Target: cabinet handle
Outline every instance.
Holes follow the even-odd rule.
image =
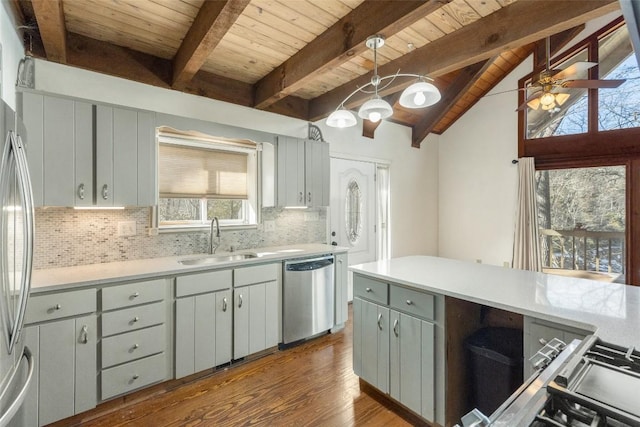
[[[139,376],[138,374],[134,374],[132,377],[132,380],[136,380],[140,377]]]
[[[408,300],[410,299],[406,300],[406,304],[409,305],[413,305],[413,304],[412,300]]]
[[[338,261],[339,264],[342,264],[343,262],[340,258]]]
[[[543,338],[539,338],[539,340],[538,340],[541,345],[543,345],[543,346],[547,344],[547,340],[546,340]]]
[[[79,199],[84,200],[85,196],[85,185],[82,183],[81,183],[78,188],[77,194],[79,198]]]
[[[59,310],[63,307],[59,304],[57,304],[52,308],[55,310]]]
[[[368,287],[364,289],[366,290],[365,291],[369,293],[372,292],[372,289]]]
[[[225,297],[223,298],[222,311],[225,312],[227,311],[227,298]]]
[[[134,299],[138,297],[140,295],[139,292],[135,292],[135,293],[131,295],[130,299]]]
[[[308,192],[308,201],[310,204],[311,200],[311,192]]]
[[[398,319],[395,319],[394,322],[393,331],[395,336],[398,337],[399,334],[398,329],[399,322]]]
[[[243,299],[242,294],[239,294],[239,299],[238,308],[241,308],[243,304]]]
[[[139,344],[135,343],[132,347],[132,350],[135,350],[139,348]]]
[[[301,204],[304,200],[304,197],[303,192],[300,192],[299,195],[299,201]]]
[[[137,316],[133,318],[132,321],[134,323],[139,321],[140,320],[138,316]]]
[[[382,313],[378,314],[378,319],[377,321],[378,327],[381,331],[382,329],[382,322],[381,324],[382,318],[382,314],[380,314]]]
[[[87,325],[83,325],[81,331],[81,336],[80,340],[82,344],[87,344],[88,342],[88,327]]]
[[[102,189],[102,196],[104,200],[107,200],[109,195],[108,190],[108,186],[109,185],[105,184]]]

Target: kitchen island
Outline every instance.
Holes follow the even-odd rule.
[[[468,319],[481,311],[474,311],[473,307],[492,307],[524,316],[525,359],[536,350],[534,332],[540,328],[569,337],[594,334],[603,340],[628,347],[640,347],[640,288],[619,284],[579,279],[427,256],[411,256],[349,267],[354,274],[354,367],[363,380],[369,383],[366,365],[371,357],[362,346],[361,354],[357,348],[358,333],[362,332],[362,342],[368,337],[365,324],[367,310],[372,304],[378,315],[378,331],[385,334],[385,314],[400,321],[391,320],[386,333],[393,343],[386,350],[389,355],[377,357],[378,373],[385,362],[389,365],[389,384],[371,384],[429,421],[442,425],[451,425],[464,409],[459,405],[461,381],[459,371],[465,368],[461,364],[464,333],[474,332]],[[403,392],[402,341],[394,346],[393,340],[404,318],[406,323],[417,320],[421,321],[422,365],[415,365],[422,370],[420,383],[409,387],[422,396],[421,406],[413,407],[399,398]],[[419,298],[393,298],[408,292],[428,296],[422,304]],[[434,406],[432,418],[425,416],[425,407]],[[405,382],[410,382],[420,375],[404,375]],[[394,366],[394,352],[399,353],[395,357],[399,366]],[[386,339],[378,337],[380,343]]]

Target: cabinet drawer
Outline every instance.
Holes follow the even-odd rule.
[[[104,400],[120,394],[126,393],[139,388],[166,379],[165,353],[162,353],[122,365],[107,369],[102,371],[101,392],[101,398]]]
[[[234,269],[234,287],[244,286],[252,284],[267,282],[277,280],[278,276],[278,270],[283,266],[279,263],[273,263],[275,264],[270,264]]]
[[[150,302],[163,300],[165,296],[165,287],[167,284],[167,279],[159,279],[157,280],[145,281],[103,288],[102,291],[102,310],[105,311],[127,307]]]
[[[434,320],[434,295],[414,290],[392,285],[390,288],[390,306],[395,309],[429,320]]]
[[[79,315],[94,312],[96,311],[97,301],[95,289],[84,289],[82,290],[72,291],[53,294],[39,295],[31,296],[28,301],[25,319],[25,324],[47,321],[60,318]]]
[[[210,292],[227,289],[230,289],[232,285],[232,270],[223,270],[204,273],[181,276],[176,279],[176,297],[180,297]]]
[[[139,329],[167,322],[166,321],[165,302],[158,302],[152,304],[133,307],[127,309],[109,312],[102,314],[102,337]]]
[[[386,305],[388,302],[388,284],[383,282],[371,279],[358,275],[354,275],[353,282],[353,289],[354,295],[371,301]]]
[[[134,331],[119,335],[109,337],[102,339],[102,367],[105,368],[165,351],[166,349],[166,332],[165,325],[159,325],[150,328]]]

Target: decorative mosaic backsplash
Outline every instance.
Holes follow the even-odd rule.
[[[150,217],[150,208],[134,208],[122,210],[75,210],[71,208],[37,208],[35,217],[36,225],[34,264],[34,269],[62,267],[157,257],[187,255],[207,252],[209,245],[209,231],[166,233],[149,237]],[[263,220],[275,220],[275,231],[265,232],[262,228],[231,231],[221,231],[221,242],[218,252],[227,251],[232,247],[236,250],[303,243],[326,243],[327,208],[303,210],[290,210],[278,208],[265,208],[262,212]],[[119,221],[136,221],[136,236],[118,237],[117,230]]]

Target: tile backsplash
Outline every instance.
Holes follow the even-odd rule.
[[[36,225],[34,263],[34,269],[62,267],[157,257],[207,253],[209,245],[209,231],[165,233],[149,237],[150,218],[151,212],[149,208],[133,208],[122,210],[75,210],[71,208],[37,208],[35,218]],[[278,208],[263,208],[262,213],[263,220],[275,220],[275,231],[263,231],[261,226],[257,229],[249,229],[229,231],[221,230],[221,242],[218,252],[227,251],[232,247],[237,250],[259,247],[275,246],[302,243],[327,243],[327,208],[303,210],[290,210]],[[123,237],[117,235],[118,221],[136,221],[136,235]]]

